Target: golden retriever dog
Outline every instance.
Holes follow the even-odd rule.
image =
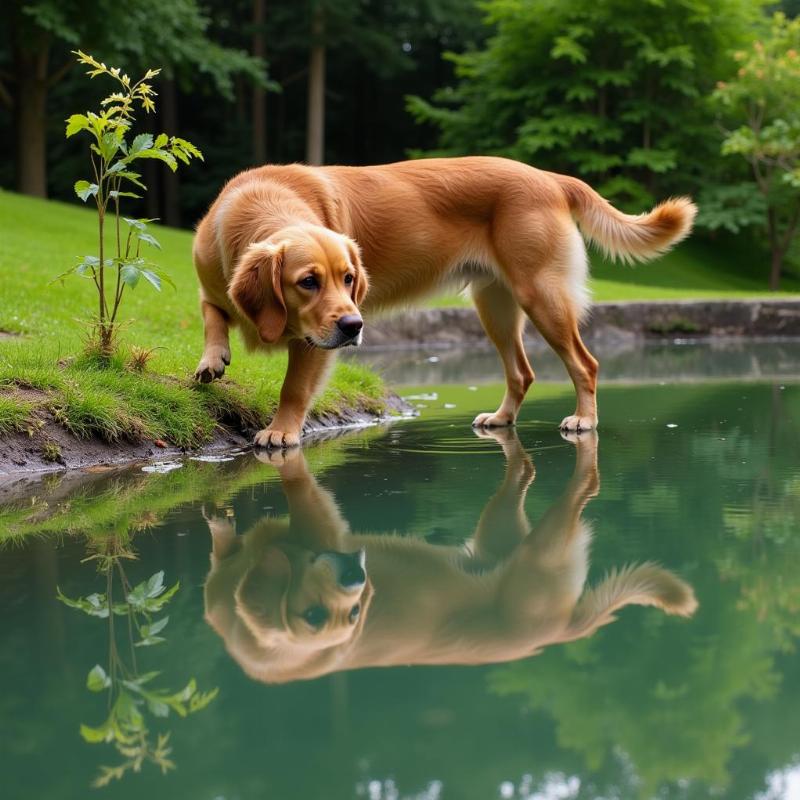
[[[408,305],[452,283],[469,287],[483,327],[498,351],[504,367],[507,391],[497,411],[476,416],[475,427],[511,426],[534,376],[522,345],[522,327],[526,314],[565,364],[578,396],[575,413],[561,421],[562,430],[579,431],[597,427],[596,388],[598,364],[581,340],[578,325],[587,310],[587,255],[581,233],[609,256],[622,261],[648,260],[662,253],[689,234],[697,208],[686,197],[667,200],[648,213],[634,216],[619,212],[584,182],[495,156],[420,160],[368,167],[265,166],[243,172],[228,182],[198,227],[192,254],[200,282],[206,346],[194,377],[205,383],[221,376],[230,360],[229,326],[238,326],[248,349],[288,347],[288,367],[276,414],[268,427],[256,433],[255,444],[271,448],[298,445],[310,402],[323,385],[336,348],[360,343],[363,321],[360,313]]]
[[[613,620],[616,611],[629,604],[654,605],[668,613],[690,616],[698,605],[691,587],[671,572],[651,563],[632,564],[611,572],[597,586],[587,586],[591,529],[580,517],[586,504],[599,491],[595,434],[573,435],[577,452],[576,468],[564,491],[533,528],[523,511],[526,494],[535,474],[532,463],[513,431],[479,432],[501,443],[507,463],[504,481],[484,509],[472,539],[458,546],[432,544],[412,536],[351,533],[332,496],[311,475],[300,450],[275,456],[289,508],[289,521],[267,517],[238,537],[229,518],[206,516],[212,538],[211,566],[204,588],[206,620],[223,639],[229,652],[249,676],[264,682],[287,682],[355,668],[415,664],[479,664],[504,662],[534,655],[545,646],[586,637]]]

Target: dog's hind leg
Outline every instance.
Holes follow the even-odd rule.
[[[500,427],[514,424],[520,407],[527,391],[534,379],[534,374],[525,352],[522,339],[524,316],[511,291],[501,282],[495,280],[487,285],[472,286],[472,295],[479,317],[486,333],[497,349],[503,364],[506,382],[506,390],[502,403],[496,411],[479,414],[472,423],[477,427]]]
[[[562,360],[573,383],[576,393],[576,409],[574,414],[564,418],[560,425],[563,431],[582,431],[596,428],[598,421],[596,399],[598,363],[586,347],[580,336],[578,324],[588,300],[585,285],[587,274],[587,263],[584,243],[571,220],[551,241],[551,249],[539,263],[521,262],[522,254],[516,252],[505,270],[517,301],[545,339]]]

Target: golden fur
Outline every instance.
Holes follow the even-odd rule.
[[[483,511],[472,539],[464,546],[433,545],[414,537],[351,533],[332,496],[315,482],[299,450],[274,456],[289,505],[289,522],[267,517],[238,538],[229,519],[207,517],[212,537],[211,567],[204,589],[206,619],[247,674],[264,682],[286,682],[355,668],[409,664],[473,664],[502,662],[533,655],[546,645],[583,638],[614,619],[614,612],[629,604],[654,605],[671,614],[690,616],[698,605],[691,587],[674,574],[650,562],[629,565],[613,571],[596,586],[587,587],[591,530],[580,518],[585,504],[599,491],[595,434],[573,436],[577,450],[576,468],[563,493],[532,530],[524,511],[525,496],[534,476],[533,465],[514,433],[509,430],[478,433],[501,442],[507,462],[505,479]],[[314,553],[365,549],[367,581],[357,594],[342,591],[325,568],[309,569]],[[333,611],[326,626],[312,632],[299,616],[305,604],[320,600]],[[341,613],[357,602],[362,609],[355,623]]]
[[[307,409],[324,380],[332,359],[330,348],[359,342],[339,335],[337,320],[417,301],[451,282],[469,283],[480,320],[503,361],[508,389],[498,410],[477,416],[476,427],[512,425],[534,376],[522,344],[522,324],[526,315],[563,360],[576,389],[577,410],[560,423],[563,430],[582,430],[595,428],[597,362],[583,344],[577,327],[588,305],[586,252],[577,227],[610,256],[625,261],[651,259],[689,234],[697,208],[685,197],[665,201],[647,214],[632,217],[617,210],[582,181],[493,156],[411,161],[372,167],[265,166],[241,173],[226,185],[197,229],[193,255],[200,282],[206,346],[195,376],[204,382],[221,376],[230,360],[228,326],[238,326],[249,349],[287,345],[289,364],[279,407],[270,426],[256,435],[256,443],[274,448],[298,444]],[[318,279],[319,288],[309,292],[298,284],[308,275]]]

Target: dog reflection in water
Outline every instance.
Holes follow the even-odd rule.
[[[576,467],[564,491],[533,528],[525,517],[524,500],[535,473],[532,462],[511,429],[477,434],[494,438],[502,445],[507,463],[504,480],[483,511],[472,540],[461,546],[443,546],[412,537],[351,533],[331,494],[316,482],[299,450],[273,455],[288,503],[289,519],[265,518],[239,537],[228,518],[206,516],[212,538],[211,568],[205,586],[206,619],[224,640],[229,651],[250,677],[267,682],[287,682],[360,667],[418,664],[477,664],[509,661],[532,655],[546,645],[580,639],[613,620],[616,611],[629,604],[654,605],[671,614],[691,616],[697,605],[692,588],[673,573],[652,563],[633,564],[611,572],[595,587],[586,586],[592,529],[580,518],[585,505],[598,492],[597,439],[593,432],[571,437],[576,449]]]

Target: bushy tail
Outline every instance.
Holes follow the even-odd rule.
[[[647,213],[638,215],[629,215],[619,211],[584,182],[567,176],[557,175],[558,180],[566,196],[570,209],[577,220],[584,235],[602,249],[606,256],[626,263],[649,260],[664,253],[673,245],[685,238],[691,230],[698,209],[688,197],[679,197],[666,200]]]
[[[585,592],[576,607],[568,627],[567,636],[571,640],[590,635],[599,627],[615,620],[614,612],[629,604],[657,606],[669,614],[687,617],[693,614],[698,605],[693,589],[685,582],[669,571],[652,562],[647,562],[637,565],[631,565],[611,572],[601,583]]]

